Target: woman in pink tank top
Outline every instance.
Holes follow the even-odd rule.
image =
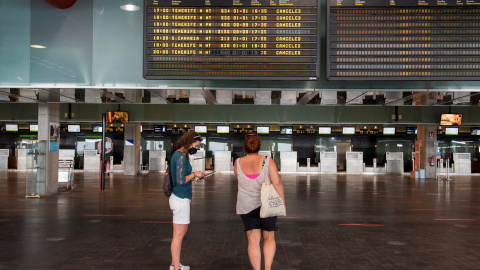
[[[258,154],[261,145],[259,137],[255,135],[251,135],[245,137],[244,146],[245,156],[236,160],[234,167],[234,171],[238,181],[238,190],[236,211],[240,216],[244,225],[248,240],[248,253],[251,264],[254,270],[260,270],[262,254],[260,246],[261,238],[263,238],[263,250],[265,266],[264,270],[270,270],[276,250],[275,233],[277,229],[276,221],[277,217],[264,218],[260,218],[261,194],[261,187],[263,183],[269,177],[277,192],[285,202],[283,185],[274,162],[269,158]]]

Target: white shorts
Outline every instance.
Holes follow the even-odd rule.
[[[189,224],[190,222],[190,204],[191,200],[189,199],[183,199],[178,197],[173,194],[169,197],[169,202],[170,208],[173,212],[173,223],[176,224]]]

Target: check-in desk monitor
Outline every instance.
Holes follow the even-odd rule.
[[[149,150],[149,170],[152,171],[159,171],[164,172],[166,169],[166,150]]]
[[[192,155],[189,155],[191,166],[192,164],[192,171],[205,171],[205,160],[206,154],[205,150],[198,150],[196,154]]]
[[[0,149],[0,171],[7,171],[8,169],[8,158],[10,154],[10,149]]]
[[[453,163],[454,169],[454,173],[457,174],[471,174],[471,154],[469,153],[453,153],[453,157],[454,165]]]
[[[280,154],[280,171],[283,172],[296,172],[297,170],[297,152],[295,151],[281,151]]]
[[[99,172],[100,170],[100,156],[95,149],[85,149],[84,152],[84,171],[93,172]]]
[[[403,173],[404,169],[403,152],[386,152],[386,173],[390,174]]]
[[[363,158],[363,152],[346,152],[346,169],[347,173],[354,174],[359,174],[363,173],[364,169]]]
[[[217,150],[213,152],[214,158],[214,167],[215,171],[231,171],[233,170],[233,166],[231,161],[232,159],[231,155],[231,151],[219,150]]]
[[[321,152],[320,155],[320,171],[323,172],[327,172],[336,173],[337,171],[337,152]]]

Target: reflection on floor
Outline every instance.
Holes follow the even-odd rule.
[[[281,174],[285,186],[288,217],[279,219],[279,230],[276,235],[277,249],[273,269],[476,269],[480,269],[480,176],[453,176],[451,181],[445,181],[410,179],[407,175]],[[25,197],[25,174],[17,172],[0,173],[0,269],[167,269],[170,262],[171,215],[167,199],[162,192],[160,172],[136,176],[113,174],[106,178],[106,188],[102,193],[98,187],[98,173],[75,173],[76,191],[66,191],[54,196],[38,199]],[[250,269],[242,223],[235,212],[237,186],[233,174],[219,174],[206,181],[195,184],[191,223],[182,249],[182,263],[191,266],[192,270],[211,269]]]

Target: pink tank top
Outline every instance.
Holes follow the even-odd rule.
[[[254,179],[257,178],[260,174],[246,174],[244,175],[250,179]]]

